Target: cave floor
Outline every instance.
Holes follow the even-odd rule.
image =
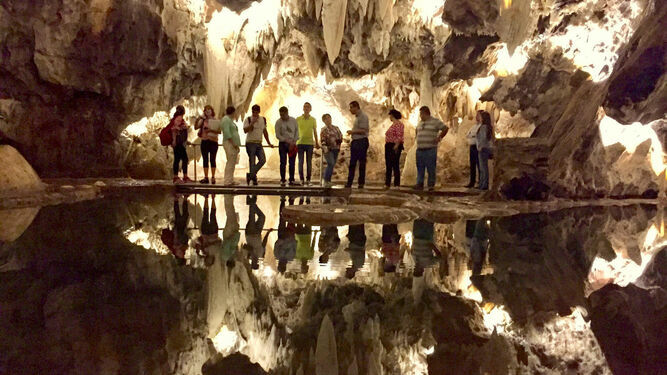
[[[665,208],[643,200],[566,206],[544,203],[533,211],[505,202],[483,202],[477,196],[421,197],[399,191],[357,190],[348,197],[200,194],[175,194],[172,185],[159,181],[104,180],[51,181],[58,191],[93,186],[102,198],[57,205],[0,210],[0,353],[0,373],[99,373],[109,368],[121,373],[143,373],[146,367],[163,374],[223,374],[227,358],[256,363],[267,373],[284,374],[296,368],[322,361],[346,370],[358,357],[383,368],[385,374],[420,373],[623,373],[625,369],[649,370],[661,362],[648,363],[644,352],[628,358],[623,351],[624,347],[651,348],[658,340],[641,332],[664,331],[664,306],[642,300],[635,302],[634,284],[655,288],[646,274],[660,269],[653,265],[667,242],[664,233]],[[367,215],[351,224],[300,221],[283,214],[291,210],[322,214],[330,221],[347,206],[360,208],[350,215]],[[619,322],[623,324],[624,344],[617,342]],[[614,293],[627,293],[623,309]],[[459,213],[464,206],[486,207]]]

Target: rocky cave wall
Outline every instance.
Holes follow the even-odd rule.
[[[417,120],[415,108],[426,103],[452,128],[439,150],[441,182],[457,182],[465,179],[467,159],[464,135],[473,122],[476,108],[493,111],[497,137],[530,137],[542,139],[549,147],[548,174],[527,178],[548,186],[550,194],[579,197],[654,195],[663,188],[665,88],[664,67],[664,2],[649,0],[528,0],[509,2],[454,0],[443,2],[367,0],[328,1],[292,0],[237,1],[189,0],[140,3],[103,0],[86,3],[63,0],[55,3],[39,2],[30,6],[14,0],[0,5],[0,37],[4,53],[0,68],[0,131],[23,146],[21,150],[41,175],[99,175],[128,174],[137,177],[167,177],[169,156],[161,157],[153,129],[133,138],[120,135],[131,122],[171,108],[182,101],[204,100],[220,111],[228,105],[236,105],[244,114],[251,102],[269,96],[277,83],[289,83],[288,95],[297,95],[310,85],[325,87],[316,99],[330,103],[348,125],[351,120],[344,102],[355,96],[368,108],[378,108],[375,120],[383,127],[385,110],[394,107],[402,111],[412,125]],[[644,137],[642,147],[603,142],[600,123],[606,118],[623,123],[638,121],[651,126],[658,138]],[[513,179],[532,172],[511,167],[496,184],[499,191]],[[332,84],[349,86],[349,91],[344,97],[332,91]],[[274,93],[273,102],[294,102],[293,97]],[[382,152],[370,158],[381,164]],[[292,105],[292,114],[299,114],[300,106]],[[410,158],[406,157],[406,172],[409,176]],[[374,141],[382,144],[380,131]]]

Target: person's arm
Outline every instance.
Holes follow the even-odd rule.
[[[275,134],[278,141],[279,142],[285,142],[286,140],[286,138],[283,133],[284,132],[283,127],[284,129],[284,126],[280,120],[275,122]]]
[[[441,126],[441,131],[438,137],[438,141],[442,140],[446,135],[447,134],[449,129],[444,123],[440,122]]]
[[[319,143],[318,136],[316,129],[316,126],[314,126],[313,129],[313,135],[315,143],[315,148],[319,148],[320,147]]]
[[[249,118],[244,121],[244,125],[243,128],[245,133],[247,133],[251,132],[254,128],[254,122],[251,122],[250,118]]]
[[[272,143],[271,142],[269,137],[268,130],[265,128],[263,132],[264,136],[269,147],[273,147]]]

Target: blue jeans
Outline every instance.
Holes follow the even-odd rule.
[[[312,164],[313,149],[314,145],[297,144],[298,150],[298,158],[299,172],[300,180],[304,182],[304,172],[303,168],[304,160],[304,152],[306,157],[307,171],[306,179],[309,181],[311,180]]]
[[[489,149],[484,148],[479,151],[479,189],[487,190],[489,186],[489,176],[488,163],[489,157],[491,153]]]
[[[436,173],[437,151],[437,147],[432,147],[434,148],[417,149],[416,153],[417,175],[417,186],[423,186],[425,177],[425,172],[428,171],[428,187],[434,187],[436,182]]]
[[[339,151],[340,150],[329,150],[324,156],[327,165],[323,177],[325,182],[331,182],[331,180],[335,165],[338,157]]]
[[[258,171],[262,168],[266,161],[265,154],[262,145],[259,143],[246,143],[246,149],[249,159],[250,170],[249,172],[252,178],[256,177]],[[257,161],[255,160],[257,157]]]

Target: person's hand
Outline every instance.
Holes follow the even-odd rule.
[[[399,149],[399,145],[401,144],[397,143],[393,146],[393,149],[396,153]]]
[[[346,133],[346,134],[351,135],[352,134],[352,130],[348,130]]]
[[[320,147],[319,143],[316,143],[315,146],[316,149],[319,149]]]

